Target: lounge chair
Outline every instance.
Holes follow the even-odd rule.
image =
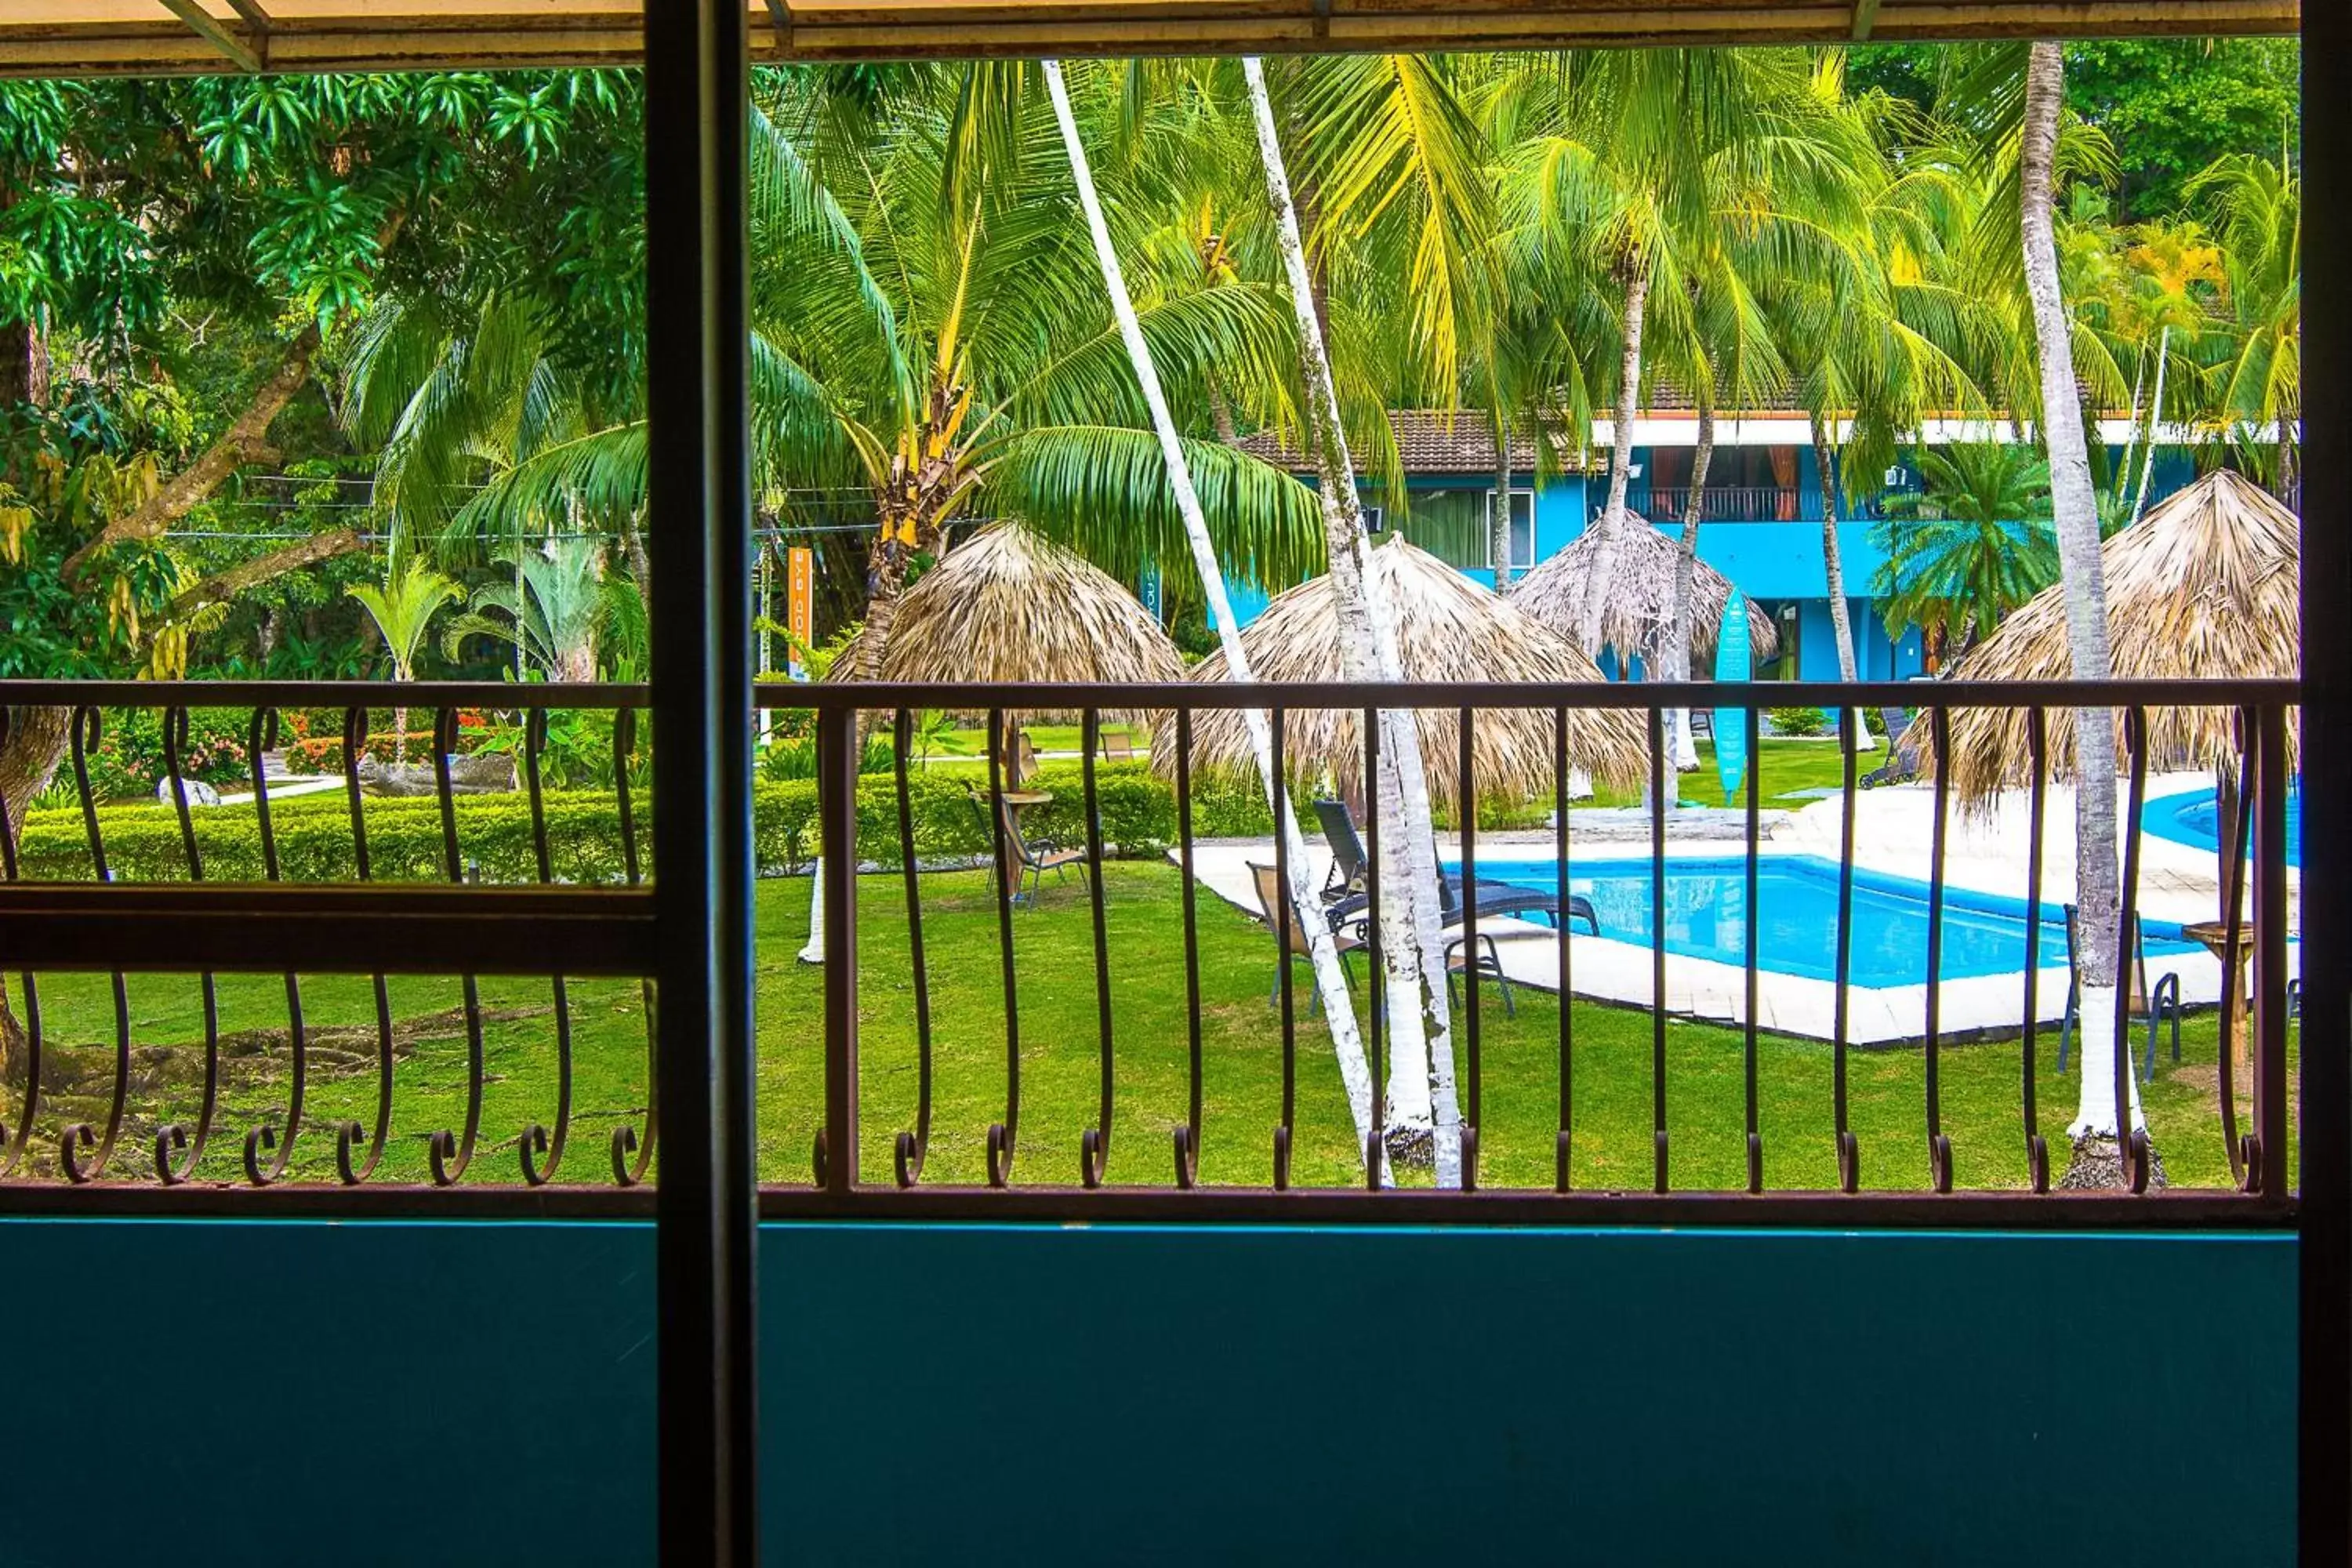
[[[1888,707],[1879,710],[1888,745],[1888,759],[1885,764],[1864,774],[1858,781],[1859,787],[1866,789],[1886,784],[1906,783],[1918,777],[1921,770],[1917,748],[1909,736],[1913,721],[1901,708]]]
[[[2178,974],[2167,972],[2157,979],[2152,989],[2147,983],[2144,929],[2137,913],[2133,917],[2133,961],[2128,980],[2127,1022],[2131,1027],[2147,1029],[2145,1060],[2140,1075],[2143,1082],[2152,1082],[2156,1068],[2158,1031],[2161,1025],[2169,1025],[2172,1061],[2181,1061],[2180,1034],[2184,1013]],[[2078,984],[2071,978],[2076,938],[2077,906],[2064,905],[2070,977],[2068,995],[2061,1030],[2056,1069],[2064,1072],[2073,1034],[2077,1025],[2080,1003]]]
[[[1282,894],[1275,866],[1246,861],[1260,902],[1262,917],[1270,933],[1278,932],[1276,910]],[[1493,979],[1500,988],[1507,1016],[1516,1016],[1515,1001],[1491,933],[1480,933],[1478,972]],[[1348,963],[1348,956],[1368,946],[1363,937],[1340,928],[1343,923],[1335,920],[1330,931],[1346,977],[1352,992],[1355,977]],[[1459,1000],[1453,978],[1465,970],[1464,939],[1457,934],[1445,943],[1449,994]],[[1310,953],[1308,933],[1294,910],[1287,958],[1292,961]],[[1281,973],[1278,967],[1269,992],[1269,1005],[1279,1000]],[[1447,898],[1448,925],[1459,921],[1458,902]],[[1320,994],[1311,986],[1308,1016],[1315,1016]]]
[[[1017,810],[1000,796],[995,805],[1015,867],[1011,903],[1034,907],[1044,871],[1052,870],[1064,877],[1072,866],[1084,867],[1085,852],[1076,848],[1066,848],[1048,839],[1030,838],[1022,832]],[[989,832],[988,809],[983,792],[970,788],[969,796],[982,821],[983,832]]]
[[[1261,916],[1269,933],[1280,938],[1277,910],[1283,896],[1275,866],[1247,861],[1261,907]],[[1269,1005],[1278,1003],[1282,976],[1281,965],[1310,954],[1309,933],[1296,910],[1290,923],[1288,952],[1280,959],[1269,994]],[[1335,930],[1332,934],[1343,972],[1352,992],[1355,977],[1348,963],[1348,956],[1366,945],[1359,937]],[[1308,1016],[1314,1016],[1319,1004],[1319,990],[1310,984]]]
[[[1114,730],[1106,728],[1100,731],[1100,747],[1103,759],[1111,762],[1133,762],[1137,758],[1129,733],[1124,730]]]
[[[1369,904],[1364,884],[1368,856],[1349,806],[1342,801],[1329,799],[1314,802],[1316,813],[1335,858],[1323,893],[1335,922],[1361,920]],[[1475,881],[1475,906],[1480,920],[1541,914],[1555,927],[1561,926],[1561,906],[1557,895],[1481,879]],[[1583,921],[1592,934],[1600,934],[1597,910],[1587,898],[1570,894],[1566,910],[1568,921]],[[1444,874],[1442,902],[1455,912],[1448,916],[1448,924],[1458,921],[1463,882],[1459,873]]]

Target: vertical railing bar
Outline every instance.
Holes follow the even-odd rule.
[[[551,1132],[536,1121],[527,1125],[519,1143],[520,1156],[526,1184],[540,1185],[551,1181],[561,1166],[568,1142],[573,1091],[573,1044],[567,981],[561,974],[551,977],[558,1058],[558,1100],[556,1123]],[[525,713],[524,758],[535,867],[540,884],[551,885],[553,879],[543,800],[542,764],[547,735],[547,709],[533,706]],[[543,1155],[547,1163],[541,1168],[535,1160]]]
[[[193,1136],[176,1121],[157,1128],[153,1167],[158,1180],[167,1185],[181,1184],[195,1173],[210,1138],[217,1108],[220,1076],[220,1047],[217,989],[213,973],[200,974],[200,998],[205,1034],[205,1064],[197,1121]],[[189,730],[189,713],[185,706],[172,706],[163,711],[162,734],[166,773],[191,882],[204,881],[203,862],[190,812],[184,762]],[[266,844],[269,839],[265,792],[256,796],[262,808],[258,825]],[[251,723],[257,734],[262,726],[264,710],[257,710]],[[257,790],[261,789],[257,750],[254,758]],[[174,1153],[184,1153],[184,1161],[174,1163]]]
[[[1192,710],[1181,707],[1175,711],[1177,757],[1175,766],[1183,925],[1188,1057],[1187,1124],[1173,1131],[1178,1186],[1188,1191],[1197,1184],[1202,1128],[1203,1071],[1192,808],[1191,795]]]
[[[1669,1137],[1667,1119],[1666,917],[1665,831],[1667,795],[1671,777],[1664,762],[1663,709],[1654,703],[1648,709],[1651,797],[1652,917],[1652,1071],[1654,1140],[1654,1191],[1662,1194],[1669,1190]]]
[[[2286,939],[2287,902],[2285,806],[2287,788],[2284,709],[2267,704],[2260,712],[2259,811],[2256,867],[2258,910],[2254,934],[2256,1056],[2254,1077],[2254,1116],[2259,1142],[2259,1190],[2265,1197],[2279,1200],[2288,1192],[2288,1106],[2291,1091],[2286,1067]]]
[[[1292,809],[1286,768],[1285,710],[1277,706],[1270,710],[1270,750],[1276,863],[1276,908],[1266,911],[1275,935],[1278,964],[1276,981],[1281,1037],[1281,1104],[1274,1142],[1274,1183],[1276,1190],[1287,1190],[1296,1109],[1297,1072],[1296,1020],[1292,948],[1294,914],[1290,861],[1288,815]]]
[[[647,1105],[643,1132],[625,1123],[614,1129],[610,1142],[610,1162],[615,1184],[626,1187],[641,1183],[653,1161],[657,1132],[659,1100],[658,1032],[656,1010],[658,995],[651,977],[640,980],[640,1001],[645,1026]],[[635,751],[636,710],[625,706],[615,711],[613,741],[617,820],[625,883],[633,889],[641,883],[641,864],[636,838],[630,763]]]
[[[1567,914],[1571,903],[1569,811],[1570,786],[1567,745],[1569,710],[1556,706],[1553,714],[1553,765],[1555,801],[1555,893],[1559,908],[1558,943],[1558,1122],[1555,1155],[1555,1191],[1564,1194],[1570,1191],[1573,1100],[1571,946],[1571,923]]]
[[[113,1085],[104,1135],[95,1135],[86,1122],[75,1122],[60,1128],[60,1169],[68,1183],[78,1184],[96,1178],[104,1173],[118,1141],[125,1110],[131,1065],[131,1024],[126,975],[120,969],[110,973],[115,1031]],[[96,881],[113,882],[88,772],[89,753],[97,750],[103,737],[103,719],[98,707],[84,705],[74,710],[68,725],[72,769]],[[79,1153],[95,1151],[87,1168],[80,1163]]]
[[[1474,1192],[1477,1185],[1478,1137],[1482,1121],[1481,1005],[1480,950],[1476,868],[1476,790],[1475,772],[1475,709],[1465,706],[1459,710],[1456,795],[1461,869],[1462,950],[1465,988],[1466,1116],[1459,1130],[1462,1190]]]
[[[1949,754],[1949,710],[1939,702],[1929,710],[1934,748],[1938,763],[1933,785],[1935,818],[1931,831],[1924,1059],[1926,1129],[1931,1183],[1936,1193],[1949,1194],[1953,1182],[1950,1144],[1942,1129],[1940,1091],[1941,1015],[1941,970],[1947,894],[1946,877],[1950,769],[1941,763]]]
[[[1763,1143],[1760,1132],[1759,1100],[1759,911],[1760,776],[1760,710],[1751,705],[1741,710],[1747,766],[1745,784],[1745,867],[1743,956],[1743,1064],[1748,1192],[1759,1194],[1763,1189]]]
[[[1020,1084],[1019,1006],[1013,929],[1012,918],[1013,889],[1017,873],[1006,829],[1006,815],[1011,808],[1004,798],[1004,710],[992,707],[987,719],[990,798],[988,807],[992,841],[1006,1051],[1006,1109],[1003,1120],[990,1126],[986,1137],[986,1174],[992,1188],[1008,1185],[1017,1148]]]
[[[859,944],[856,921],[858,894],[857,789],[861,763],[860,715],[856,708],[843,706],[820,710],[817,724],[821,863],[825,881],[823,889],[824,952],[824,1118],[816,1173],[820,1186],[843,1197],[856,1191],[859,1173],[859,1033],[857,1015]]]
[[[2132,1111],[2133,1076],[2129,1026],[2131,982],[2138,954],[2138,893],[2149,736],[2145,710],[2137,705],[2125,710],[2125,738],[2130,752],[2128,809],[2123,837],[2122,882],[2116,932],[2116,960],[2114,1013],[2113,1087],[2118,1129],[2117,1142],[2123,1185],[2135,1194],[2147,1190],[2152,1159],[2146,1128],[2135,1125]]]
[[[934,1075],[933,1041],[921,910],[920,873],[912,823],[908,765],[912,740],[910,710],[901,706],[893,716],[894,769],[900,859],[909,931],[909,953],[918,1039],[918,1105],[914,1130],[898,1131],[894,1147],[895,1176],[901,1189],[917,1184],[927,1157],[932,1114]]]
[[[2218,1023],[2217,1086],[2220,1120],[2225,1151],[2236,1187],[2248,1192],[2259,1174],[2259,1158],[2253,1139],[2241,1135],[2237,1123],[2234,1044],[2241,1019],[2236,958],[2243,940],[2244,868],[2252,820],[2258,813],[2255,796],[2260,717],[2255,708],[2241,708],[2236,723],[2240,763],[2235,811],[2221,846],[2221,884],[2223,910],[2224,956]]]
[[[1842,816],[1832,1025],[1833,1114],[1841,1190],[1851,1194],[1858,1190],[1859,1180],[1858,1142],[1849,1124],[1849,1055],[1852,916],[1854,879],[1854,847],[1857,804],[1856,754],[1849,715],[1839,738],[1842,759]]]
[[[431,1176],[435,1185],[449,1185],[460,1179],[469,1165],[478,1136],[486,1068],[482,1019],[477,975],[469,972],[460,976],[467,1048],[467,1090],[463,1127],[456,1137],[445,1130],[428,1135],[426,1148]],[[456,711],[446,706],[435,709],[432,763],[441,825],[445,874],[452,885],[463,885],[465,877],[456,822],[450,759],[456,744]],[[290,1145],[293,1129],[289,1128],[288,1140]],[[404,752],[404,736],[398,741]]]
[[[1092,928],[1099,1059],[1097,1119],[1096,1127],[1081,1133],[1081,1173],[1083,1185],[1091,1189],[1103,1184],[1112,1136],[1115,1101],[1114,1036],[1103,877],[1103,844],[1097,771],[1100,721],[1100,710],[1090,707],[1082,710],[1082,765],[1087,866]]]
[[[358,1185],[372,1177],[387,1144],[392,1108],[394,1047],[388,980],[380,973],[371,976],[377,1026],[377,1100],[373,1129],[348,1118],[336,1125],[338,1173],[344,1185]],[[364,799],[358,769],[366,746],[368,711],[364,705],[345,709],[342,748],[345,793],[352,836],[354,870],[357,880],[365,883],[372,879],[372,866],[366,834]],[[292,1007],[299,999],[289,986],[289,1017],[297,1022],[296,1045],[301,1044],[298,1013]],[[352,1150],[365,1137],[364,1153],[355,1164]]]
[[[37,978],[29,969],[19,973],[20,985],[25,998],[26,1082],[13,1129],[0,1129],[0,1180],[14,1174],[26,1154],[37,1119],[40,1094],[45,1039]],[[13,885],[20,877],[16,826],[11,818],[5,793],[0,791],[0,878]],[[13,715],[6,708],[0,708],[0,738],[5,738]]]
[[[1381,924],[1382,898],[1379,719],[1379,710],[1368,708],[1360,713],[1365,801],[1367,988],[1370,994],[1368,1063],[1370,1084],[1370,1126],[1363,1151],[1367,1184],[1372,1190],[1381,1189],[1386,1163],[1386,1105],[1382,1055],[1386,993]],[[1443,984],[1443,976],[1424,977],[1424,984]]]
[[[2032,1189],[2039,1194],[2049,1191],[2048,1144],[2040,1131],[2037,1089],[2038,1025],[2047,776],[2047,710],[2037,704],[2029,710],[2029,829],[2021,1046],[2021,1114]],[[1936,761],[1939,773],[1951,764],[1940,750]]]

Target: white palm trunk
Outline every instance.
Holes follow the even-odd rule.
[[[1254,680],[1219,563],[1147,342],[1142,335],[1077,132],[1057,60],[1044,61],[1045,76],[1119,331],[1146,400],[1230,677],[1237,684]],[[1268,717],[1261,710],[1246,710],[1244,717],[1277,830],[1286,840],[1294,921],[1307,938],[1311,963],[1357,1130],[1359,1150],[1369,1148],[1372,1131],[1371,1080],[1345,973],[1307,870],[1307,848],[1289,805],[1286,784],[1276,773]]]
[[[1697,428],[1675,571],[1671,623],[1665,650],[1666,677],[1684,681],[1691,678],[1691,649],[1695,628],[1696,547],[1704,510],[1703,489],[1711,461],[1714,440],[1713,395],[1704,391],[1698,395]],[[1667,712],[1667,742],[1673,768],[1676,773],[1695,771],[1699,765],[1688,709],[1675,708]]]
[[[1622,538],[1643,358],[1643,342],[1649,278],[1637,264],[1625,288],[1621,379],[1612,416],[1612,447],[1610,479],[1602,514],[1596,526],[1596,545],[1580,617],[1580,639],[1588,655],[1597,658],[1601,650],[1601,625],[1614,582],[1619,542]],[[1618,652],[1628,667],[1619,671],[1621,678],[1630,679],[1631,649]]]
[[[2052,498],[2063,580],[2071,674],[2079,680],[2106,680],[2112,674],[2099,531],[2059,271],[2053,216],[2053,167],[2063,88],[2063,54],[2054,42],[2032,45],[2027,73],[2020,174],[2023,258],[2039,351],[2043,435],[2050,457]],[[2114,1018],[2120,921],[2116,819],[2117,768],[2112,713],[2084,709],[2074,715],[2077,765],[2075,786],[2076,895],[2079,912],[2075,962],[2083,1038],[2077,1115],[2071,1126],[2079,1159],[2087,1143],[2117,1137],[2121,1111],[2116,1100]]]
[[[1852,684],[1859,679],[1848,604],[1844,592],[1835,479],[1827,443],[1827,427],[1817,414],[1810,419],[1817,472],[1822,496],[1822,544],[1826,585],[1842,681]],[[1841,743],[1857,751],[1874,750],[1878,742],[1858,707],[1843,710],[1840,731]]]
[[[1391,1151],[1411,1153],[1433,1137],[1438,1185],[1459,1185],[1459,1115],[1455,1099],[1435,847],[1417,723],[1410,710],[1388,710],[1380,714],[1381,768],[1375,814],[1390,853],[1383,858],[1380,930],[1386,968],[1388,1036],[1391,1049],[1387,1134]],[[1245,56],[1243,65],[1296,317],[1340,637],[1342,672],[1349,680],[1403,679],[1392,605],[1371,560],[1312,285],[1261,61]]]
[[[2168,323],[2160,330],[2159,345],[2145,450],[2142,456],[2141,473],[2129,521],[2137,523],[2146,506],[2152,475],[2158,436],[2161,424],[2168,347],[2169,327]]]

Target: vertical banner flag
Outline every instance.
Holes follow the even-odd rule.
[[[1749,682],[1752,679],[1750,632],[1748,605],[1736,588],[1729,595],[1719,633],[1714,676],[1718,684]],[[1713,711],[1713,737],[1718,771],[1727,806],[1740,787],[1748,761],[1746,743],[1746,717],[1744,710],[1720,707]]]
[[[792,547],[787,552],[788,626],[793,638],[788,670],[794,680],[806,679],[809,675],[801,651],[814,644],[813,589],[813,551],[805,547]]]
[[[1155,561],[1147,561],[1143,565],[1139,578],[1138,599],[1151,615],[1155,621],[1162,620],[1162,585],[1161,575]]]

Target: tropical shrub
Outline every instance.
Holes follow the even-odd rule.
[[[1768,708],[1766,715],[1776,733],[1782,736],[1800,738],[1818,736],[1825,732],[1827,726],[1822,710],[1816,707],[1791,707]]]

